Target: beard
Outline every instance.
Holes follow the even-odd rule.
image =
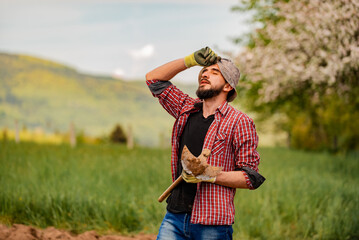
[[[211,98],[219,95],[221,92],[224,86],[224,85],[217,88],[203,89],[200,87],[199,86],[196,92],[197,97],[202,100]]]

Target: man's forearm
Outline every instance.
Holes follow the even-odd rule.
[[[222,171],[217,175],[215,183],[216,184],[233,188],[248,188],[244,174],[246,174],[241,171],[234,171],[226,172]]]
[[[180,72],[185,70],[187,68],[184,62],[184,58],[182,58],[167,63],[158,67],[151,71],[146,74],[146,80],[156,80],[167,81],[171,79]]]

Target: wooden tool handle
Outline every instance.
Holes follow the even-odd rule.
[[[161,202],[167,198],[170,194],[173,189],[180,183],[181,183],[183,179],[182,176],[179,176],[163,193],[158,199],[159,202]]]

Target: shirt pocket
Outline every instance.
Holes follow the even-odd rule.
[[[212,148],[211,155],[213,155],[218,156],[223,154],[225,146],[226,140],[226,134],[222,132],[219,132],[216,137]]]

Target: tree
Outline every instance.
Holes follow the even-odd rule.
[[[294,1],[265,1],[251,0],[238,9],[244,10],[253,9],[257,10],[255,20],[262,23],[260,28],[250,35],[247,48],[238,56],[238,64],[245,76],[240,80],[240,90],[245,91],[252,109],[256,110],[266,117],[274,113],[280,113],[285,117],[282,126],[290,135],[292,146],[307,149],[329,149],[334,150],[341,149],[346,150],[359,148],[359,87],[359,0],[330,0],[326,1],[316,0]]]
[[[127,138],[122,128],[119,124],[116,124],[116,125],[112,131],[110,135],[110,141],[114,143],[126,143],[127,139]]]

